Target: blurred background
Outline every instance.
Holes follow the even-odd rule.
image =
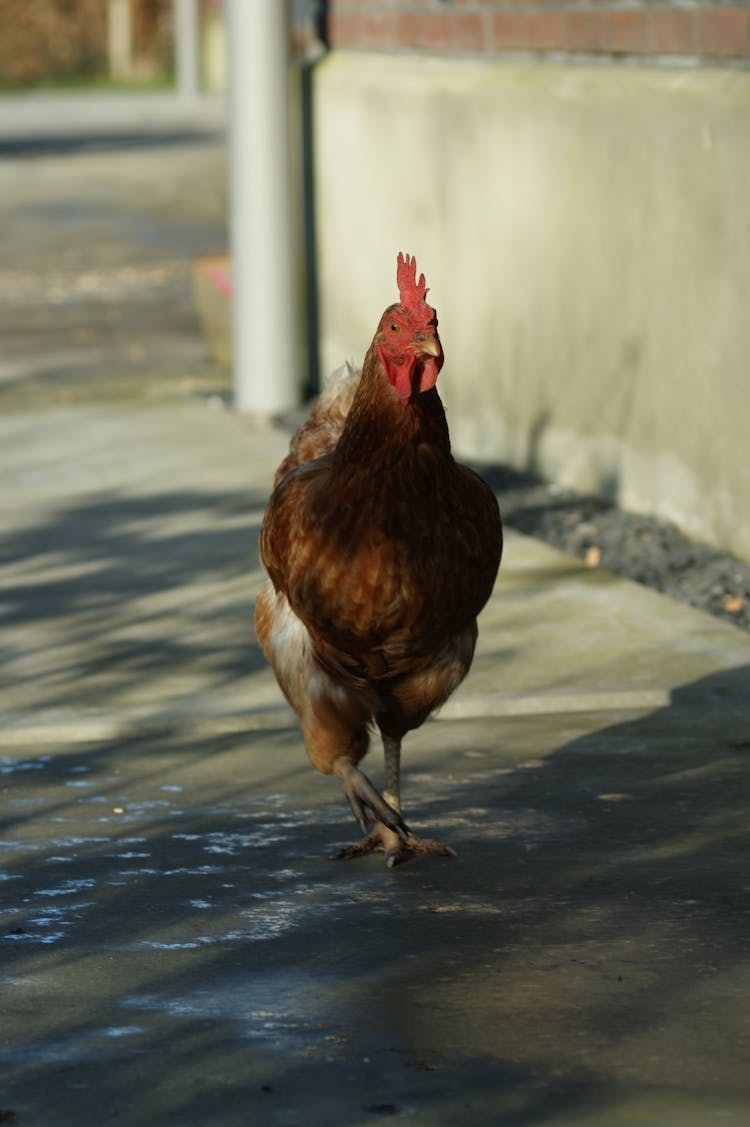
[[[36,86],[54,88],[119,85],[164,88],[172,84],[174,77],[175,6],[171,0],[32,0],[0,0],[0,81],[4,89],[20,89]],[[208,89],[222,88],[224,81],[224,68],[215,69],[223,38],[223,16],[221,0],[201,0],[198,13],[201,29],[202,85]]]
[[[152,396],[183,390],[271,416],[294,410],[343,359],[361,360],[380,312],[394,297],[397,251],[415,253],[438,311],[447,359],[440,385],[458,453],[487,463],[504,465],[677,525],[692,537],[750,561],[749,325],[750,244],[750,1],[528,0],[297,0],[289,4],[243,0],[0,0],[0,174],[3,180],[2,332],[0,396],[84,396],[89,374],[107,369],[108,395],[147,385]],[[252,350],[264,334],[272,339],[260,356]]]

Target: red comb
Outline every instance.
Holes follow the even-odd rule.
[[[425,298],[428,291],[423,273],[416,281],[416,259],[412,256],[399,253],[397,260],[397,281],[401,302],[406,311],[415,319],[429,323],[435,318],[435,310],[426,303]]]

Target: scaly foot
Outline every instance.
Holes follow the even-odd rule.
[[[404,862],[412,856],[429,854],[453,858],[457,854],[450,846],[434,840],[418,838],[409,830],[404,838],[380,822],[376,822],[369,834],[361,841],[332,855],[334,860],[345,860],[357,858],[373,852],[384,851],[386,856],[386,864],[390,868]]]
[[[349,760],[342,758],[335,762],[333,770],[342,783],[343,789],[356,820],[364,834],[368,832],[368,815],[372,822],[381,823],[391,831],[397,839],[407,839],[408,829],[399,812],[388,804],[366,775]]]

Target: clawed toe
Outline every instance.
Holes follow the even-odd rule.
[[[410,833],[407,836],[406,846],[409,852],[418,855],[432,855],[448,857],[457,857],[456,851],[450,846],[444,843],[430,839],[421,839]]]
[[[339,759],[334,766],[334,772],[341,780],[344,792],[357,822],[364,833],[368,833],[368,818],[374,822],[380,822],[399,837],[405,840],[409,831],[400,814],[388,804],[366,775],[348,760]]]
[[[392,868],[406,861],[411,857],[421,855],[431,855],[447,857],[456,857],[456,852],[449,845],[433,840],[419,838],[409,831],[404,837],[400,836],[379,821],[362,841],[341,850],[331,857],[335,860],[350,860],[375,852],[385,852],[387,867]]]
[[[342,757],[334,763],[333,770],[342,783],[343,789],[356,819],[365,836],[361,841],[334,854],[332,860],[349,860],[375,852],[385,852],[387,867],[392,868],[416,855],[433,855],[454,858],[455,852],[450,846],[434,840],[418,838],[408,829],[400,813],[387,802],[365,774],[348,759]],[[398,796],[398,786],[393,789]]]

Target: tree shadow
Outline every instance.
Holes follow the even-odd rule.
[[[742,1016],[749,948],[746,814],[750,785],[750,667],[744,665],[678,688],[668,707],[643,715],[515,718],[481,724],[441,721],[425,726],[406,749],[405,798],[411,823],[451,840],[460,855],[452,862],[418,861],[389,873],[380,858],[332,865],[325,855],[352,827],[337,789],[308,768],[298,735],[282,730],[217,737],[175,733],[34,755],[3,777],[5,800],[16,816],[4,889],[6,1036],[12,1040],[5,1103],[23,1110],[60,1104],[61,1123],[84,1121],[91,1101],[128,1122],[186,1122],[200,1113],[221,1122],[359,1122],[368,1116],[421,1115],[441,1126],[461,1115],[480,1123],[615,1122],[618,1101],[636,1098],[720,1109],[747,1107],[747,1035]],[[51,1069],[58,1075],[62,1095],[45,1086]],[[29,1017],[30,990],[40,998],[37,1014]]]
[[[207,491],[174,490],[131,496],[104,490],[54,511],[42,521],[6,534],[0,553],[6,696],[19,708],[56,708],[106,707],[128,699],[137,702],[140,687],[147,698],[154,698],[157,680],[167,684],[203,671],[207,691],[245,676],[262,665],[262,657],[254,637],[251,616],[258,574],[257,536],[266,495],[258,491]]]

